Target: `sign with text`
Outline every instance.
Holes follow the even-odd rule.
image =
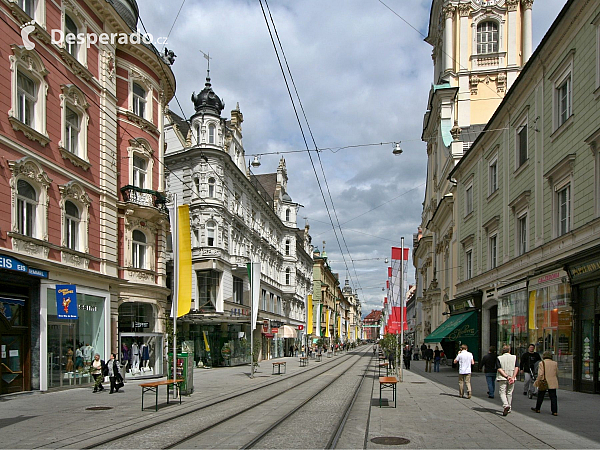
[[[56,285],[57,319],[78,319],[78,314],[76,290],[76,285]]]
[[[24,273],[41,278],[48,278],[48,272],[40,269],[31,268],[27,266],[27,265],[16,259],[6,255],[0,255],[0,269],[10,270]]]

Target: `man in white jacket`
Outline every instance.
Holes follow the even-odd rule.
[[[504,345],[502,348],[502,355],[498,358],[501,367],[497,371],[497,376],[496,380],[498,384],[498,391],[503,404],[503,416],[505,416],[511,412],[512,397],[513,393],[515,380],[519,370],[517,363],[517,356],[510,354],[510,346]]]

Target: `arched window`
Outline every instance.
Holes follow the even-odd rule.
[[[134,230],[132,234],[132,265],[134,268],[145,269],[146,267],[146,258],[147,240],[146,235],[142,232],[138,230]]]
[[[78,46],[76,38],[78,33],[78,28],[76,24],[73,20],[69,15],[65,15],[65,41],[66,49],[69,54],[75,58],[77,58],[78,54]]]
[[[285,219],[286,221],[290,221],[290,209],[288,208],[287,207],[285,215]]]
[[[285,245],[285,255],[288,256],[290,255],[290,240],[286,240]]]
[[[215,196],[215,179],[212,177],[208,179],[208,197],[210,198],[214,198]]]
[[[215,224],[213,221],[209,221],[206,223],[207,239],[207,245],[210,246],[214,246],[215,244]]]
[[[210,124],[208,128],[208,143],[211,144],[215,144],[215,133],[216,129],[215,125],[211,124]]]
[[[290,268],[286,268],[285,275],[285,283],[286,285],[290,285],[291,283],[291,273]]]
[[[80,218],[81,218],[79,210],[75,204],[70,201],[65,201],[65,224],[64,228],[65,232],[65,242],[67,247],[73,250],[79,250],[79,232]]]
[[[18,232],[23,235],[34,237],[35,233],[36,211],[38,203],[37,198],[37,194],[34,188],[27,182],[19,179],[17,187],[17,216]]]
[[[481,23],[477,27],[477,54],[483,54],[494,53],[498,52],[498,23],[490,21],[486,21]]]
[[[199,123],[197,123],[195,127],[196,133],[196,138],[197,136],[196,142],[192,142],[192,145],[196,145],[200,143],[201,141],[201,127]]]

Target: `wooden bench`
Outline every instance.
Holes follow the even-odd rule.
[[[276,374],[280,375],[282,374],[281,369],[282,365],[284,369],[284,375],[286,372],[286,362],[273,362],[273,369],[272,374]],[[277,368],[277,373],[275,373],[275,368]]]
[[[380,363],[378,366],[378,376],[381,377],[381,372],[382,368],[385,368],[385,374],[386,376],[389,375],[389,363],[387,362],[383,362],[385,363]]]
[[[316,362],[321,362],[322,358],[322,354],[321,353],[317,353],[319,354],[316,354]]]
[[[180,384],[185,381],[182,379],[169,379],[165,380],[139,384],[142,389],[142,412],[144,409],[144,393],[149,392],[154,392],[156,397],[155,406],[155,411],[159,410],[158,409],[158,390],[159,386],[167,386],[167,405],[169,402],[169,388],[171,385],[176,388],[179,395],[180,405],[181,403]]]
[[[300,357],[300,367],[304,367],[308,365],[308,358],[306,357]]]
[[[393,393],[394,408],[396,408],[396,386],[398,381],[396,377],[389,377],[379,377],[379,382],[380,386],[379,391],[379,406],[381,409],[381,405],[382,391],[385,389],[392,389]]]

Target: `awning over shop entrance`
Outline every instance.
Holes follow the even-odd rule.
[[[295,339],[297,336],[296,330],[292,327],[288,325],[284,325],[284,326],[279,328],[278,337],[283,338],[291,338]]]
[[[441,342],[445,339],[453,341],[462,341],[471,338],[477,337],[477,311],[472,311],[466,313],[458,314],[451,316],[442,324],[428,336],[423,340],[427,343],[434,343]]]

